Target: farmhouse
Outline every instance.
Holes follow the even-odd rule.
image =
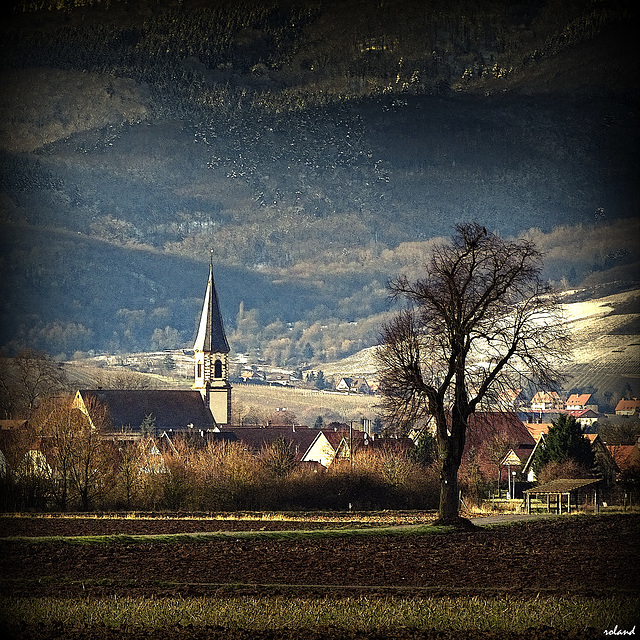
[[[372,390],[365,378],[359,378],[343,377],[336,386],[336,391],[351,393],[372,394]]]
[[[640,413],[640,400],[636,398],[630,400],[623,399],[619,401],[615,409],[616,415],[629,416],[635,415]]]
[[[598,412],[598,405],[592,398],[592,394],[571,394],[565,404],[565,409],[568,411],[585,411],[590,410],[596,413]]]

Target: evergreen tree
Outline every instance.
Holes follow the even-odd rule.
[[[544,447],[539,447],[533,465],[533,469],[536,475],[549,463],[560,463],[572,461],[587,469],[591,469],[594,464],[594,455],[589,441],[583,435],[581,427],[574,417],[566,414],[561,414],[551,427],[544,441]]]
[[[320,370],[317,375],[316,378],[316,383],[315,385],[317,389],[322,390],[326,388],[327,384],[325,380],[323,372]]]
[[[421,465],[427,467],[437,460],[437,443],[435,438],[433,435],[426,433],[419,438],[414,448],[410,450],[409,455],[410,459],[416,463]]]
[[[313,348],[309,342],[307,342],[304,346],[302,350],[301,356],[303,361],[308,362],[312,360],[314,355],[314,351]]]

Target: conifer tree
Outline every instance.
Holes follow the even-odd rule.
[[[587,469],[591,469],[594,464],[594,455],[590,443],[583,435],[581,427],[574,417],[566,414],[561,414],[551,427],[544,441],[544,447],[539,447],[533,465],[533,469],[537,476],[542,469],[549,463],[561,463],[572,461]]]

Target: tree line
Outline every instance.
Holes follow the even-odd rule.
[[[4,465],[0,474],[0,508],[6,511],[39,510],[70,511],[105,510],[186,510],[209,511],[229,510],[348,509],[425,509],[434,507],[437,488],[434,476],[409,455],[390,450],[358,451],[347,461],[337,462],[326,471],[296,462],[293,447],[282,437],[255,455],[247,454],[241,442],[208,442],[204,445],[194,445],[186,436],[175,435],[170,443],[146,433],[142,424],[142,434],[107,435],[108,418],[99,404],[91,407],[92,422],[73,405],[73,395],[43,401],[32,414],[26,427],[2,434]]]

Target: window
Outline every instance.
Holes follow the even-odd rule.
[[[202,364],[203,363],[199,362],[197,364],[197,377],[200,378],[202,377]]]
[[[222,363],[218,358],[215,362],[214,367],[214,377],[217,378],[222,378]]]

